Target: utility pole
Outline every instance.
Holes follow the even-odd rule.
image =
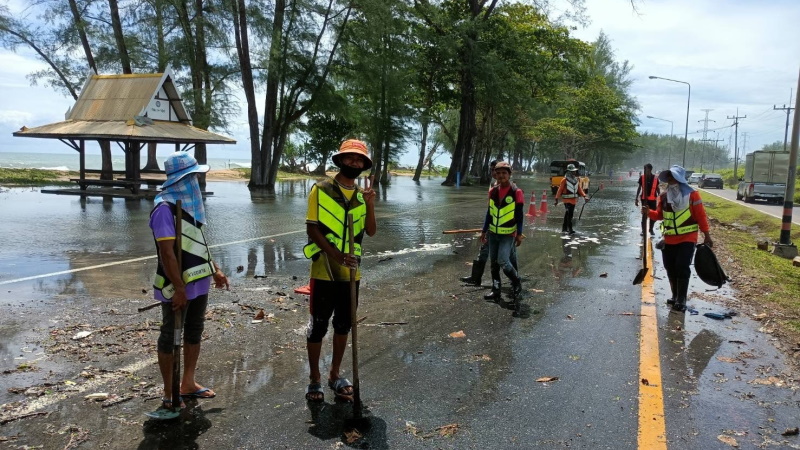
[[[738,181],[738,165],[739,161],[738,140],[738,132],[739,120],[748,117],[746,116],[738,116],[738,107],[734,117],[727,116],[727,119],[731,119],[734,120],[735,133],[734,142],[734,176]]]
[[[703,122],[704,124],[703,133],[703,137],[701,141],[704,142],[702,146],[701,155],[700,171],[702,172],[703,168],[705,147],[705,142],[707,141],[708,125],[708,121],[715,122],[715,121],[708,118],[710,110],[711,112],[714,109],[700,109],[705,112],[705,118],[702,120],[698,120],[698,122]]]
[[[743,154],[746,154],[747,142],[748,132],[743,132],[743,143],[742,150]]]
[[[784,208],[782,216],[782,223],[780,235],[780,242],[773,247],[773,253],[789,259],[795,258],[798,254],[797,248],[791,240],[791,231],[793,208],[793,199],[795,192],[795,185],[797,170],[797,165],[798,147],[800,147],[800,116],[795,114],[793,120],[790,154],[789,157],[789,167],[784,198]],[[795,108],[800,108],[800,96],[797,96],[795,103]],[[798,89],[800,89],[800,77],[798,77]]]
[[[787,107],[785,103],[783,107],[779,108],[775,104],[773,108],[775,110],[786,110],[786,123],[785,127],[784,146],[784,152],[788,152],[787,145],[788,131],[789,127],[791,111],[796,108],[791,107]],[[791,104],[792,96],[791,90],[790,95],[789,104]]]

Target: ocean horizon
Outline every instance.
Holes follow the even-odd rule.
[[[10,152],[0,151],[0,168],[23,169],[34,169],[68,171],[79,171],[79,157],[77,152],[70,153]],[[250,160],[246,158],[219,158],[209,157],[207,162],[212,170],[218,170],[232,168],[250,167]],[[92,154],[86,153],[86,169],[101,169],[101,154]],[[123,170],[125,166],[124,155],[112,152],[112,163],[115,170]],[[163,170],[163,163],[167,156],[158,154],[158,164]],[[142,152],[142,167],[146,162],[146,152]]]

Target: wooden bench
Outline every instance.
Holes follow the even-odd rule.
[[[69,180],[76,183],[80,186],[80,190],[86,190],[88,186],[111,187],[120,187],[125,188],[136,194],[138,193],[141,182],[130,180],[113,180],[87,179],[73,178]]]
[[[117,178],[117,180],[122,181],[136,181],[140,183],[141,184],[145,184],[149,186],[154,185],[159,186],[163,184],[166,180],[167,179],[147,178],[141,178],[136,180],[132,180],[125,178]]]

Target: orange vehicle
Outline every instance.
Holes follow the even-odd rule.
[[[580,185],[584,192],[587,192],[590,184],[589,173],[586,168],[585,163],[573,159],[568,160],[558,160],[550,162],[550,182],[552,194],[555,195],[566,173],[567,165],[572,164],[578,168],[578,176],[580,181]]]

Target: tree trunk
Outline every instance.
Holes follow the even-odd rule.
[[[105,180],[112,180],[114,175],[113,172],[113,166],[111,156],[111,142],[107,140],[99,140],[98,143],[100,147],[101,151],[101,170],[100,179]]]
[[[282,69],[282,43],[286,4],[286,0],[276,0],[273,20],[266,88],[265,101],[264,123],[262,129],[260,153],[258,161],[253,160],[250,185],[250,189],[268,189],[268,177],[273,165],[279,163],[272,160],[273,143],[275,132],[279,90],[279,82]]]
[[[79,36],[89,67],[97,74],[97,67],[95,62],[93,56],[86,32],[86,23],[82,18],[79,11],[76,0],[69,0],[69,4],[75,25],[78,31]]]
[[[259,121],[255,95],[254,80],[249,47],[249,29],[247,19],[245,0],[233,0],[231,4],[233,13],[235,38],[240,65],[243,88],[246,100],[250,142],[251,160],[251,173],[250,184],[259,179],[262,173],[261,168]]]
[[[474,80],[471,66],[473,47],[469,37],[462,52],[461,83],[460,81],[461,95],[460,115],[458,135],[449,172],[442,185],[450,186],[455,185],[458,174],[463,180],[474,145],[476,106]]]
[[[157,142],[148,142],[147,161],[145,165],[144,170],[160,170],[158,163],[156,154],[157,146]]]
[[[120,61],[122,66],[122,70],[124,74],[131,74],[132,72],[130,59],[124,38],[117,0],[108,0],[112,25],[116,46],[120,57]]]
[[[422,129],[422,133],[420,145],[419,158],[415,173],[413,177],[413,181],[419,181],[421,176],[425,161],[427,142],[428,131],[429,125],[429,120],[424,116],[421,122]]]
[[[207,143],[196,143],[195,146],[194,154],[196,161],[197,159],[198,164],[203,165],[207,164]],[[206,173],[198,173],[197,177],[201,190],[205,190],[206,186]]]

